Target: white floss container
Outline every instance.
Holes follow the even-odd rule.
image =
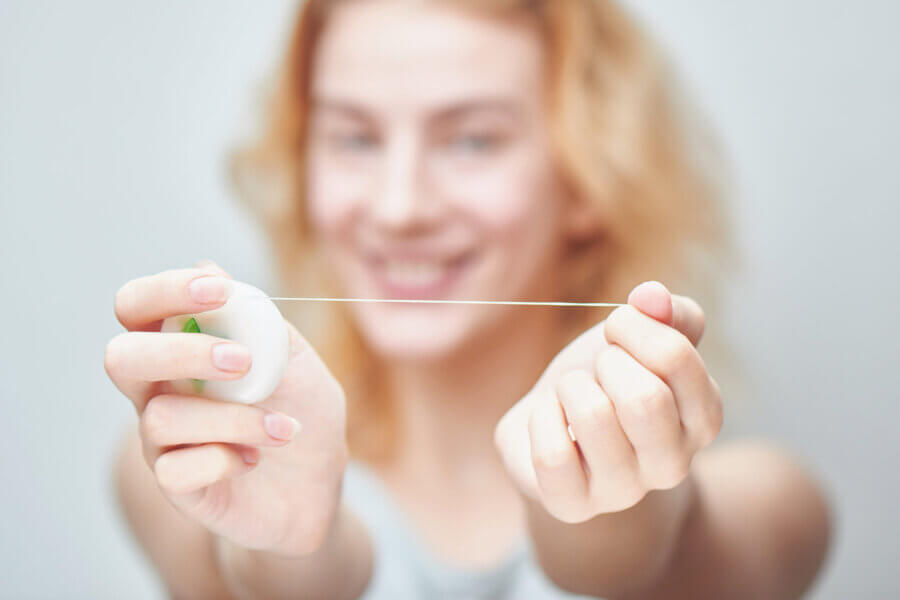
[[[181,332],[191,318],[195,319],[201,333],[223,338],[240,343],[248,349],[253,360],[249,372],[239,379],[230,381],[181,379],[172,382],[175,392],[192,395],[197,394],[214,399],[245,404],[257,403],[269,397],[280,383],[288,362],[290,345],[287,326],[279,310],[264,292],[253,286],[241,282],[229,281],[230,294],[225,304],[217,309],[191,315],[182,315],[165,319],[161,328],[162,332]]]

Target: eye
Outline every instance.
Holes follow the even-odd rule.
[[[447,144],[450,150],[469,153],[478,153],[490,151],[497,148],[502,141],[498,135],[477,133],[475,134],[466,134],[454,136],[449,139]]]
[[[339,151],[352,152],[363,152],[371,150],[377,147],[378,141],[376,136],[367,132],[346,132],[344,133],[336,133],[331,136],[331,143],[333,147]]]

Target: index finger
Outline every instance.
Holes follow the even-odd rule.
[[[224,304],[231,292],[231,280],[221,276],[217,270],[207,267],[169,270],[153,275],[137,278],[126,283],[117,293],[115,299],[115,314],[120,323],[128,330],[140,330],[155,329],[160,321],[171,316],[201,312],[211,310]]]

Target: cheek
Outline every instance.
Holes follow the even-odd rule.
[[[541,224],[536,222],[547,217],[553,210],[553,176],[550,168],[541,153],[524,148],[487,167],[457,174],[444,180],[444,191],[455,206],[481,227],[488,234],[501,238]]]
[[[334,235],[349,223],[362,202],[367,184],[367,174],[359,170],[345,169],[339,168],[327,159],[315,157],[315,152],[310,159],[308,171],[309,175],[307,186],[307,208],[309,220],[312,227],[319,235]]]

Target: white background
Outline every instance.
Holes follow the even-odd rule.
[[[109,476],[111,453],[135,413],[106,379],[101,362],[105,341],[119,330],[110,308],[114,290],[129,278],[212,256],[243,280],[271,289],[274,285],[263,239],[230,194],[223,175],[223,153],[252,124],[261,85],[272,70],[295,8],[294,1],[157,3],[85,1],[4,0],[0,5],[0,303],[5,320],[0,353],[0,598],[161,598],[162,590],[124,530],[112,499]],[[900,223],[900,40],[900,3],[892,1],[764,0],[749,2],[635,0],[631,3],[665,47],[718,130],[738,174],[735,203],[745,267],[731,288],[726,319],[716,325],[727,331],[756,387],[735,430],[776,438],[802,456],[828,485],[838,517],[836,539],[827,570],[812,596],[817,599],[886,598],[900,595],[895,565],[900,536],[897,426],[900,396],[895,378],[900,337],[897,228]]]

